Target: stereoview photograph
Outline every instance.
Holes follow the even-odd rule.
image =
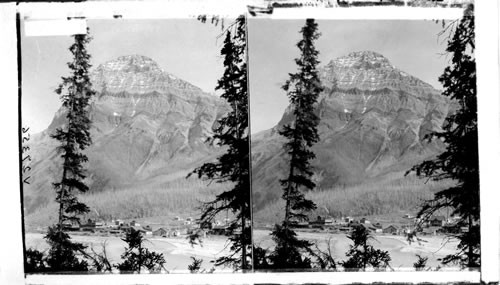
[[[251,262],[248,117],[246,55],[246,21],[243,16],[235,19],[201,16],[193,19],[140,20],[87,20],[87,33],[70,36],[25,36],[23,21],[21,34],[23,157],[23,194],[25,237],[25,273],[113,272],[118,273],[147,273],[243,271],[253,268]]]
[[[480,269],[479,194],[474,18],[470,6],[462,19],[441,21],[407,20],[285,20],[249,19],[249,61],[253,210],[254,270],[275,270],[390,271],[407,270],[426,271]]]

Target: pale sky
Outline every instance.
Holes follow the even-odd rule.
[[[443,37],[438,37],[438,33],[442,30],[442,26],[434,21],[414,20],[320,20],[318,28],[322,35],[316,42],[316,47],[320,53],[319,57],[320,65],[325,65],[331,60],[354,51],[370,50],[382,54],[396,67],[432,85],[439,90],[443,89],[438,79],[449,62],[449,57],[443,55],[446,47]],[[297,71],[294,58],[298,57],[299,51],[296,44],[300,38],[299,32],[306,20],[287,20],[249,19],[249,34],[248,38],[249,52],[250,112],[252,134],[271,128],[277,124],[288,104],[288,99],[285,92],[280,88],[288,77],[288,73]]]
[[[93,39],[89,45],[88,50],[92,57],[91,62],[94,67],[123,55],[138,54],[152,58],[166,71],[201,88],[207,92],[213,93],[217,82],[223,71],[223,61],[220,55],[220,51],[224,38],[216,38],[222,32],[221,27],[208,23],[204,24],[195,19],[169,19],[167,20],[89,20],[88,25]],[[53,91],[61,81],[59,77],[68,75],[68,69],[66,64],[71,58],[71,53],[67,50],[73,41],[73,37],[65,36],[37,37],[25,37],[24,32],[21,39],[22,51],[23,93],[22,107],[23,125],[31,127],[30,132],[34,133],[44,130],[50,123],[55,113],[61,105],[58,95]]]

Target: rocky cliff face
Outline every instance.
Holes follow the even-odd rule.
[[[375,52],[363,51],[350,54],[333,60],[319,70],[320,78],[325,90],[319,97],[316,111],[320,118],[319,132],[321,140],[313,149],[317,157],[313,164],[315,168],[314,179],[320,189],[328,189],[338,185],[362,183],[366,179],[386,174],[395,171],[407,170],[413,164],[440,152],[444,146],[436,142],[427,143],[423,137],[430,132],[440,130],[445,118],[453,109],[453,104],[430,85],[394,67],[387,58]],[[281,194],[278,179],[285,175],[287,166],[282,149],[283,140],[277,133],[278,129],[292,120],[291,108],[288,108],[277,126],[254,136],[252,146],[253,168],[253,187],[257,209],[268,201],[278,198]]]
[[[86,152],[89,158],[88,169],[88,180],[92,192],[129,186],[142,181],[151,181],[155,179],[161,182],[172,177],[181,177],[205,160],[212,158],[219,150],[205,143],[218,119],[229,109],[216,95],[205,93],[199,88],[164,71],[152,59],[139,55],[121,56],[99,66],[90,74],[93,85],[98,93],[90,108],[90,115],[92,122],[91,132],[93,144]],[[53,190],[50,184],[60,175],[59,156],[53,151],[58,142],[48,136],[65,123],[65,111],[61,109],[56,114],[49,127],[30,142],[32,157],[32,175],[34,183],[25,188],[25,203],[28,213],[53,198]]]

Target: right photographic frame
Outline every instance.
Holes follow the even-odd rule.
[[[471,4],[457,19],[422,20],[272,19],[250,18],[248,22],[249,84],[250,98],[254,265],[256,271],[478,271],[481,265],[480,198],[475,47],[475,26],[474,9]]]

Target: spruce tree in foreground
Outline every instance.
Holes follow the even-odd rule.
[[[382,270],[388,267],[391,260],[389,253],[386,251],[375,249],[372,245],[368,244],[368,240],[374,239],[369,230],[364,225],[359,225],[354,227],[352,231],[347,237],[353,242],[346,254],[347,259],[340,264],[348,271],[354,271],[365,270],[368,268],[373,268],[377,270]]]
[[[222,91],[221,97],[226,100],[231,109],[225,116],[218,120],[218,124],[210,141],[222,147],[227,147],[227,151],[213,163],[206,163],[192,172],[203,178],[220,183],[231,183],[232,189],[222,192],[212,201],[204,203],[199,221],[202,226],[211,223],[218,214],[230,210],[235,216],[229,225],[229,237],[231,254],[217,259],[215,265],[230,265],[237,269],[251,269],[251,226],[249,160],[248,114],[247,75],[246,50],[246,17],[240,16],[232,27],[236,28],[233,35],[228,29],[221,54],[224,58],[225,72],[215,88]]]
[[[132,228],[127,232],[125,238],[121,240],[127,243],[128,247],[121,256],[123,262],[114,266],[123,273],[132,272],[141,273],[141,270],[146,269],[150,272],[159,272],[163,269],[166,262],[162,253],[158,253],[150,251],[144,245],[145,240],[141,232]]]
[[[289,158],[289,165],[287,177],[279,181],[284,189],[282,197],[285,201],[285,216],[281,225],[276,224],[271,236],[276,245],[270,257],[272,265],[276,269],[299,268],[311,268],[310,259],[303,256],[305,252],[310,252],[311,242],[304,240],[299,240],[292,228],[299,222],[308,219],[307,212],[317,209],[314,202],[305,198],[304,192],[315,188],[315,183],[311,180],[312,172],[310,162],[315,158],[315,154],[311,151],[311,147],[319,140],[317,129],[319,119],[314,111],[319,93],[323,90],[318,75],[317,69],[319,52],[315,48],[314,43],[319,37],[318,26],[314,19],[307,19],[305,25],[301,30],[302,38],[297,45],[300,51],[300,57],[295,59],[298,69],[297,73],[289,74],[290,77],[282,87],[287,93],[293,112],[293,121],[282,128],[278,133],[288,139],[284,146]]]
[[[441,261],[445,264],[455,263],[465,267],[480,267],[480,240],[479,223],[480,219],[479,192],[478,134],[477,127],[476,72],[474,53],[475,47],[475,39],[473,6],[470,6],[465,12],[464,16],[455,28],[453,37],[449,39],[446,51],[451,54],[451,65],[447,67],[439,79],[444,88],[443,95],[448,96],[460,105],[458,110],[447,118],[442,131],[430,134],[429,139],[436,138],[441,139],[447,146],[446,151],[433,160],[425,161],[419,165],[413,167],[410,171],[415,171],[418,176],[430,178],[437,181],[446,179],[450,179],[456,182],[454,186],[435,193],[434,198],[425,203],[417,215],[425,220],[430,217],[437,211],[449,208],[453,210],[451,215],[459,215],[461,219],[457,226],[467,230],[460,233],[450,235],[459,240],[456,253],[448,255]]]
[[[50,246],[47,258],[47,263],[51,271],[55,272],[62,271],[84,271],[88,270],[87,262],[78,258],[79,253],[85,249],[84,245],[71,241],[70,237],[65,231],[65,224],[70,223],[78,223],[80,215],[87,213],[90,209],[83,203],[78,201],[77,194],[87,192],[89,188],[84,181],[86,176],[84,165],[87,161],[87,156],[82,152],[92,143],[89,131],[91,124],[88,113],[89,102],[95,92],[92,88],[88,72],[90,67],[90,57],[86,48],[91,39],[88,34],[74,35],[74,42],[69,49],[73,55],[73,60],[67,64],[72,73],[67,77],[62,77],[62,82],[55,91],[60,97],[62,101],[62,106],[66,114],[66,121],[62,127],[56,129],[51,136],[61,144],[56,148],[62,159],[62,168],[61,179],[53,184],[56,194],[56,201],[59,205],[58,212],[58,222],[49,228],[45,238]]]

